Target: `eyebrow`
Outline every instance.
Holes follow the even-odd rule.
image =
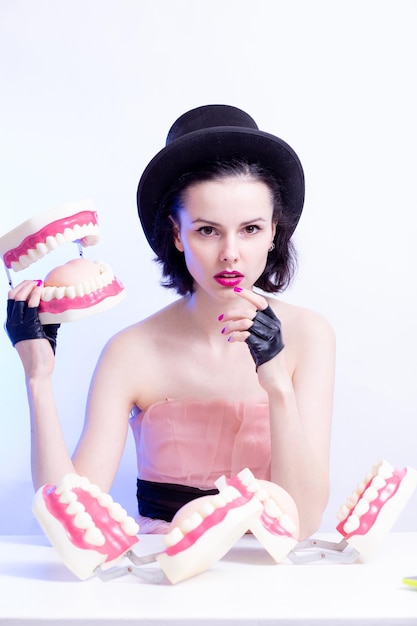
[[[221,227],[221,224],[214,221],[209,220],[201,218],[197,218],[191,221],[192,224],[201,223],[207,224],[212,226]],[[265,222],[266,224],[267,220],[266,219],[262,217],[258,217],[250,220],[245,221],[240,224],[240,226],[245,226],[250,225],[257,222]]]

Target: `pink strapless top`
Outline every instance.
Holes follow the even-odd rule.
[[[222,475],[230,476],[238,473],[241,469],[248,467],[257,478],[270,480],[270,430],[268,404],[215,401],[184,401],[166,400],[151,405],[146,411],[134,410],[130,422],[136,444],[138,478],[149,481],[173,483],[205,489],[212,489],[217,478]]]

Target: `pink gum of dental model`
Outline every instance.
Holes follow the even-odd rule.
[[[69,322],[104,311],[118,304],[126,295],[123,286],[113,274],[109,266],[100,262],[94,262],[81,258],[69,262],[51,271],[45,279],[39,307],[39,318],[43,324]],[[76,241],[83,247],[95,245],[99,239],[99,231],[96,211],[91,200],[75,203],[68,203],[58,208],[33,217],[0,238],[0,251],[6,268],[19,272],[63,244]]]
[[[340,521],[337,528],[349,545],[355,549],[363,560],[368,560],[381,545],[417,486],[417,470],[407,467],[401,470],[395,468],[385,461],[380,461],[372,470],[339,510],[338,517]]]
[[[32,510],[45,534],[66,566],[79,578],[83,580],[93,576],[96,567],[110,568],[119,562],[128,550],[138,542],[139,527],[120,505],[114,502],[110,495],[102,492],[97,486],[92,484],[84,477],[74,474],[67,474],[57,486],[47,485],[40,488],[34,496]]]

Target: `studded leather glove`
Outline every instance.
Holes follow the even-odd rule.
[[[7,319],[5,325],[5,329],[14,347],[19,342],[27,339],[46,338],[49,342],[55,355],[57,340],[57,334],[60,324],[52,324],[42,325],[39,319],[37,307],[28,307],[27,301],[18,301],[9,299],[7,303]]]
[[[266,309],[257,311],[252,325],[248,330],[250,334],[246,341],[249,347],[250,352],[256,365],[256,369],[264,363],[270,360],[280,352],[284,347],[281,331],[281,323],[269,305]]]

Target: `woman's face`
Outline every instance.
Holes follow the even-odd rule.
[[[273,210],[272,196],[269,189],[265,183],[241,177],[233,177],[197,183],[186,189],[183,205],[179,213],[179,224],[175,231],[175,244],[178,250],[184,253],[187,267],[195,282],[196,291],[201,288],[217,297],[230,293],[237,285],[250,289],[265,269],[268,252],[274,237],[276,227],[272,220]]]

